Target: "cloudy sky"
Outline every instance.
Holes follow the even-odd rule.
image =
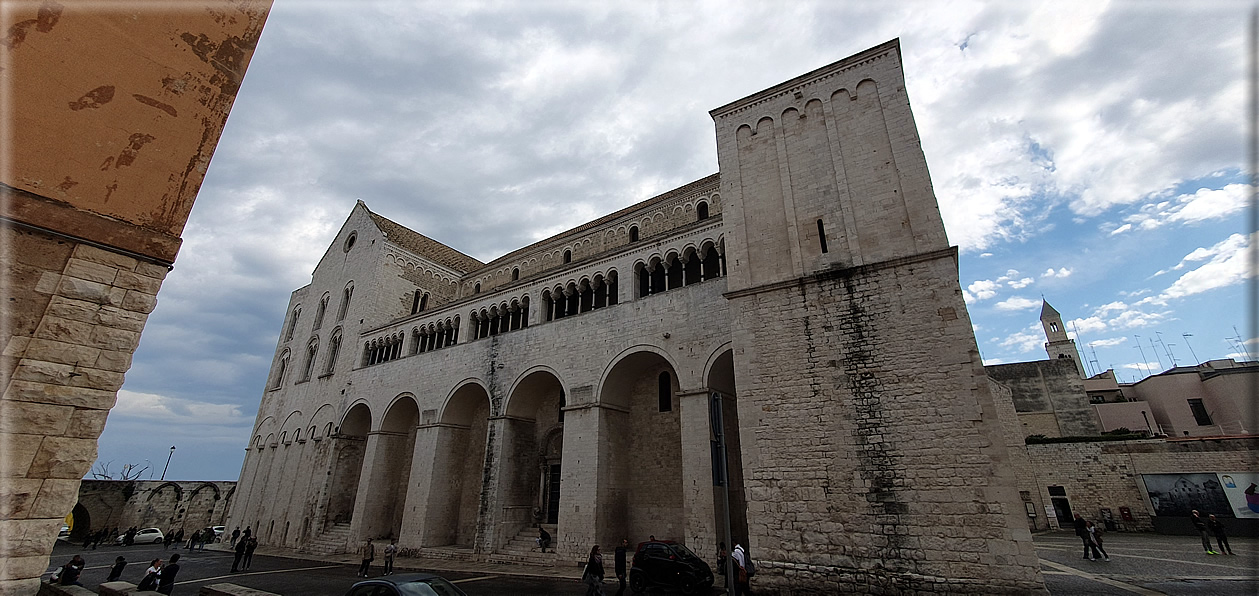
[[[715,138],[709,110],[893,38],[901,39],[908,92],[950,239],[961,249],[961,282],[986,364],[1046,358],[1037,318],[1042,295],[1063,314],[1094,371],[1112,368],[1127,382],[1178,364],[1259,352],[1245,326],[1246,251],[1254,240],[1246,223],[1250,187],[1243,173],[1245,138],[1245,25],[1250,2],[730,2],[328,2],[277,0],[184,233],[183,249],[163,287],[101,441],[98,468],[138,464],[158,478],[172,445],[177,447],[167,478],[236,480],[291,291],[309,282],[311,271],[358,198],[377,212],[484,261],[717,171]]]

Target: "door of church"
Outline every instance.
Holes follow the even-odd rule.
[[[557,524],[558,520],[560,493],[560,474],[561,468],[560,464],[550,464],[548,468],[546,519],[546,524]]]

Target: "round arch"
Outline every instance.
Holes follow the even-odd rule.
[[[614,357],[601,374],[599,381],[597,394],[599,403],[605,403],[605,398],[608,394],[609,382],[613,374],[622,363],[631,358],[642,358],[644,353],[649,353],[662,359],[671,370],[675,371],[679,368],[666,349],[650,344],[637,344],[622,351]],[[623,405],[612,401],[609,405]],[[677,382],[681,385],[681,378]]]

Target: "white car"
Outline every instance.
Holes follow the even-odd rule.
[[[214,526],[211,528],[214,534],[214,542],[221,542],[221,538],[225,530],[225,526]]]
[[[145,528],[137,531],[132,541],[137,544],[151,543],[156,544],[164,542],[164,533],[158,528]],[[119,545],[123,544],[125,537],[125,532],[115,539],[115,543]]]

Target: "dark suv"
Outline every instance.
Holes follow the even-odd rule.
[[[710,566],[685,546],[671,541],[651,541],[640,543],[633,558],[630,574],[630,587],[637,594],[656,587],[677,590],[687,594],[704,594],[710,591],[714,582],[714,577]]]

